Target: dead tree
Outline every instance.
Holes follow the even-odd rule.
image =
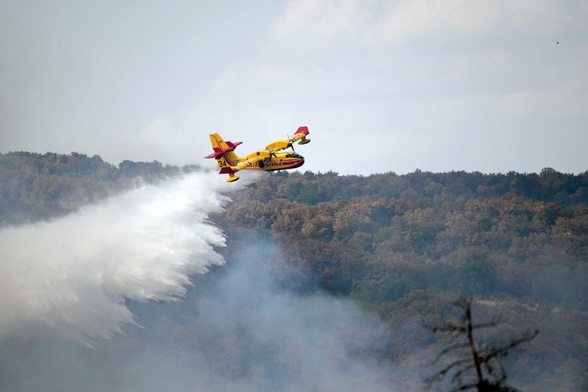
[[[494,318],[489,322],[475,325],[472,320],[471,307],[471,301],[460,296],[454,304],[462,312],[462,316],[457,322],[452,321],[441,324],[432,329],[441,337],[449,341],[448,345],[442,350],[432,363],[434,365],[451,355],[456,355],[449,364],[443,367],[428,380],[430,387],[443,381],[447,376],[451,374],[451,382],[456,385],[451,391],[506,392],[521,392],[517,389],[506,385],[506,375],[502,365],[502,359],[507,356],[509,351],[523,343],[528,342],[537,336],[538,331],[528,331],[524,334],[499,347],[491,343],[476,342],[474,338],[474,332],[480,329],[497,327],[502,321],[498,318]]]

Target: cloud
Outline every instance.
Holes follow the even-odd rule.
[[[552,0],[542,0],[531,3],[523,0],[486,2],[475,2],[464,0],[402,0],[393,2],[378,0],[363,1],[359,0],[324,0],[320,1],[300,0],[290,0],[283,15],[273,24],[272,32],[278,40],[296,37],[313,37],[305,42],[315,45],[333,40],[343,33],[353,33],[362,36],[366,42],[383,44],[390,43],[399,44],[402,40],[418,38],[436,41],[443,40],[470,40],[474,37],[483,37],[491,34],[514,33],[535,34],[552,33],[561,30],[574,19],[576,12],[585,12],[580,4],[575,6]]]
[[[405,0],[397,3],[396,7],[392,8],[381,23],[376,26],[371,33],[373,38],[378,38],[385,41],[396,41],[408,38],[425,38],[437,43],[439,39],[457,41],[470,40],[474,38],[484,38],[492,34],[506,39],[510,33],[512,39],[519,34],[539,34],[555,31],[562,28],[563,24],[571,19],[565,7],[559,2],[548,0],[531,3],[520,0],[513,1],[473,2],[465,0],[452,0],[448,1],[434,0]]]
[[[307,35],[315,37],[325,40],[332,38],[343,32],[355,32],[363,26],[365,22],[365,18],[369,16],[366,7],[370,2],[359,0],[324,0],[320,1],[304,0],[293,0],[288,2],[284,15],[274,22],[272,32],[278,39],[282,39],[298,35]]]

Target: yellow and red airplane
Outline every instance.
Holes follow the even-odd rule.
[[[214,152],[204,158],[215,158],[220,169],[220,174],[229,174],[228,182],[234,182],[240,178],[234,174],[240,170],[246,169],[270,171],[293,169],[304,165],[304,158],[295,152],[292,144],[297,141],[299,145],[307,144],[311,141],[307,137],[309,131],[307,126],[300,126],[292,137],[285,139],[275,141],[267,145],[265,149],[254,152],[245,157],[239,156],[234,152],[235,148],[243,142],[227,142],[217,133],[210,134],[210,139]],[[289,148],[293,151],[282,151]]]

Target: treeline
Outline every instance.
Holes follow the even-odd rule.
[[[367,176],[340,176],[335,173],[280,173],[272,175],[234,196],[235,201],[224,214],[215,218],[232,239],[244,232],[266,232],[277,236],[294,262],[308,268],[328,292],[377,303],[394,302],[413,290],[451,291],[464,295],[504,295],[550,302],[586,309],[586,262],[588,254],[588,172],[580,175],[564,174],[545,168],[540,174],[490,174],[457,172],[433,174],[419,171],[402,176],[392,173]]]
[[[88,157],[87,155],[75,152],[70,154],[18,152],[11,152],[4,154],[0,152],[0,225],[15,224],[63,215],[85,204],[92,203],[128,188],[139,178],[143,181],[152,182],[187,171],[198,169],[196,167],[179,167],[164,165],[158,161],[148,162],[135,162],[126,160],[115,166],[102,160],[99,156]]]
[[[384,357],[396,362],[421,355],[436,344],[431,328],[447,318],[449,297],[474,295],[477,315],[483,321],[500,314],[506,321],[497,332],[496,341],[504,341],[527,329],[541,331],[524,356],[513,355],[509,361],[509,372],[527,390],[581,390],[583,364],[588,363],[588,341],[582,331],[588,321],[588,202],[588,172],[577,175],[560,173],[552,169],[544,169],[538,174],[489,174],[458,172],[442,173],[415,172],[404,175],[389,173],[366,176],[341,176],[336,173],[275,173],[232,196],[234,200],[224,213],[213,218],[228,236],[229,245],[224,252],[228,260],[239,260],[241,250],[256,239],[270,237],[280,244],[285,260],[305,271],[309,280],[333,295],[349,298],[381,316],[394,331]],[[305,288],[291,284],[302,293]]]
[[[383,362],[426,357],[435,341],[431,328],[447,318],[448,304],[457,295],[474,295],[476,315],[483,321],[501,313],[507,321],[499,332],[503,341],[527,328],[540,330],[524,357],[509,357],[509,373],[527,390],[581,390],[578,382],[588,360],[588,341],[584,332],[588,321],[588,200],[588,172],[573,175],[547,168],[538,173],[487,174],[462,172],[434,173],[418,171],[404,175],[385,173],[366,176],[343,176],[336,173],[276,172],[238,192],[229,193],[232,200],[225,212],[210,217],[227,234],[228,246],[219,250],[230,264],[250,255],[249,248],[262,259],[276,256],[262,245],[268,240],[280,245],[280,256],[304,278],[296,279],[289,274],[283,285],[301,295],[319,288],[335,296],[348,298],[380,316],[394,332],[377,354]],[[104,162],[100,157],[73,153],[69,155],[18,152],[0,155],[0,225],[15,224],[58,216],[133,186],[138,180],[155,181],[195,169],[167,166],[155,161],[150,163],[125,161],[117,166]],[[186,340],[197,339],[198,333],[189,324],[172,324],[169,329]],[[220,268],[195,279],[197,288],[208,284],[224,271]],[[219,369],[243,370],[228,356],[219,361]],[[201,342],[213,353],[223,342]],[[182,312],[194,305],[185,300],[179,307]],[[246,347],[248,343],[235,337],[237,343]]]
[[[539,174],[510,172],[506,174],[485,174],[478,172],[455,171],[444,173],[423,172],[419,170],[405,175],[398,175],[393,172],[361,176],[341,176],[332,171],[318,174],[308,171],[303,174],[296,172],[275,172],[265,181],[252,185],[250,189],[239,196],[239,201],[251,197],[264,202],[281,198],[308,204],[317,204],[321,202],[334,202],[360,198],[378,199],[383,198],[390,198],[411,200],[428,199],[437,205],[447,199],[456,198],[467,200],[479,197],[497,196],[511,193],[535,201],[554,202],[560,205],[588,204],[588,171],[578,175],[561,173],[551,168],[544,168]]]
[[[334,294],[348,296],[364,301],[379,304],[397,300],[414,290],[452,291],[464,295],[505,295],[586,309],[586,262],[588,254],[588,172],[576,175],[560,173],[549,167],[538,173],[489,174],[460,172],[436,173],[417,171],[404,175],[388,173],[365,176],[341,176],[334,172],[321,173],[277,172],[237,193],[230,193],[234,201],[223,214],[213,218],[235,243],[247,233],[273,235],[283,244],[291,263],[304,267],[323,288]],[[152,182],[198,168],[168,166],[156,161],[142,162],[123,161],[117,166],[105,162],[98,156],[89,157],[79,153],[68,154],[13,152],[0,155],[0,225],[14,224],[59,216],[133,186],[137,180]]]

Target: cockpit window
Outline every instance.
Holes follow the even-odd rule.
[[[290,158],[305,159],[302,156],[296,153],[292,153],[290,154],[286,154],[286,158]]]

